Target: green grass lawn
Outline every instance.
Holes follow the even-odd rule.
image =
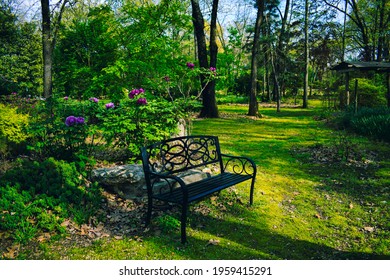
[[[51,241],[40,244],[33,258],[50,259],[278,259],[390,259],[390,144],[373,142],[368,139],[334,131],[314,119],[318,109],[282,108],[282,112],[277,113],[275,108],[261,108],[262,119],[246,117],[247,106],[237,105],[220,105],[221,119],[197,119],[193,121],[192,134],[219,135],[222,153],[250,156],[256,163],[258,168],[253,207],[248,206],[249,194],[249,183],[244,183],[232,189],[222,191],[220,195],[191,206],[189,213],[188,244],[182,245],[177,223],[180,212],[172,210],[172,216],[155,217],[143,236],[129,236],[122,239],[104,238],[93,242],[88,247],[75,244],[64,246],[61,241]],[[32,258],[29,250],[20,253],[21,258]]]

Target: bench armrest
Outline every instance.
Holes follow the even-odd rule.
[[[228,171],[232,171],[233,173],[246,175],[250,175],[254,177],[256,176],[257,168],[256,170],[256,165],[253,160],[247,157],[241,156],[236,156],[224,154],[221,154],[221,155],[223,162],[223,168],[222,172]]]

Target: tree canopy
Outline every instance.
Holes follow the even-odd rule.
[[[302,0],[288,1],[254,1],[242,0],[237,3],[226,1],[165,1],[135,1],[131,0],[109,1],[103,4],[98,1],[42,1],[42,6],[22,6],[18,0],[1,1],[1,40],[0,94],[10,94],[13,90],[25,95],[49,97],[52,93],[58,96],[121,98],[123,89],[145,87],[160,95],[163,77],[170,77],[172,98],[185,95],[201,98],[203,105],[202,114],[206,116],[217,115],[215,94],[224,93],[246,96],[252,105],[259,101],[282,101],[284,97],[303,95],[305,103],[314,90],[321,93],[336,81],[329,68],[342,60],[389,61],[389,44],[390,7],[386,0],[369,1],[363,0],[328,0],[306,3]],[[199,73],[186,80],[186,91],[182,86],[186,63],[192,63],[202,71],[214,70],[214,77]],[[256,15],[261,9],[262,20],[256,28]],[[251,107],[251,114],[256,114],[257,108]],[[201,42],[201,31],[204,35],[204,43]]]

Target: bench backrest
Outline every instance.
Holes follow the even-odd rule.
[[[143,165],[145,173],[145,176],[149,176],[150,171],[165,174],[170,174],[179,173],[191,169],[216,163],[222,165],[219,142],[217,136],[185,136],[162,141],[161,141],[141,149]]]

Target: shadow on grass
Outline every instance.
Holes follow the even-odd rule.
[[[250,224],[238,221],[229,221],[209,216],[200,215],[196,213],[191,213],[192,219],[197,221],[192,223],[193,227],[197,223],[206,224],[200,231],[220,237],[221,242],[216,245],[210,245],[207,241],[193,236],[192,232],[197,230],[189,230],[188,237],[188,243],[182,246],[176,253],[181,254],[183,258],[196,260],[201,259],[273,259],[310,260],[345,260],[349,259],[362,260],[390,260],[390,255],[382,255],[359,252],[348,252],[338,250],[323,244],[287,237],[258,226],[253,222]],[[152,238],[151,242],[154,242],[156,247],[160,247],[166,246],[166,239],[162,238]],[[179,240],[179,232],[171,234],[177,234],[177,240]]]

